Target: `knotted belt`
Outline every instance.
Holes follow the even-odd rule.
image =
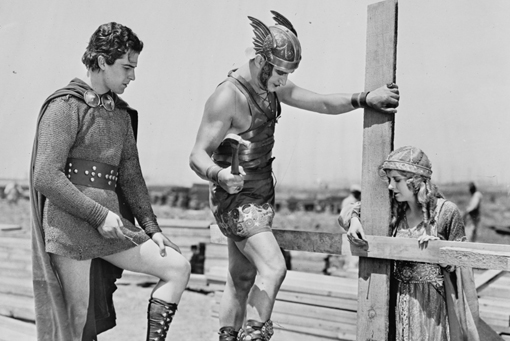
[[[88,160],[73,158],[68,158],[66,164],[65,173],[68,178],[73,184],[114,191],[117,185],[119,167],[103,163]]]

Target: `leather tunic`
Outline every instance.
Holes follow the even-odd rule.
[[[221,186],[211,183],[210,190],[211,207],[220,228],[224,234],[235,239],[242,239],[252,234],[247,231],[240,231],[239,223],[241,219],[238,215],[251,210],[258,221],[256,225],[261,224],[270,228],[274,214],[273,204],[275,196],[272,172],[272,150],[275,142],[274,137],[275,125],[280,115],[281,109],[280,103],[275,93],[268,93],[270,104],[257,94],[248,82],[243,78],[231,72],[225,82],[232,82],[246,98],[252,119],[250,127],[245,131],[239,134],[242,138],[251,142],[249,147],[241,145],[239,149],[239,163],[246,173],[243,189],[237,194],[228,194]],[[232,148],[229,143],[222,143],[213,154],[212,158],[215,163],[224,168],[230,167],[232,159]]]

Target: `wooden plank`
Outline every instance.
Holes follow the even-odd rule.
[[[324,307],[336,308],[340,308],[347,311],[357,312],[357,298],[355,299],[321,296],[312,294],[295,292],[279,291],[277,298],[277,300],[291,302],[297,302],[309,305],[316,305]]]
[[[340,341],[355,340],[355,325],[349,325],[338,323],[335,325],[330,325],[331,328],[324,328],[322,321],[308,318],[301,318],[297,320],[291,319],[285,314],[274,312],[271,318],[273,320],[275,332],[273,339],[277,340],[310,341],[320,341],[333,340]],[[212,317],[218,318],[219,303],[212,306]],[[296,336],[295,339],[289,336]]]
[[[503,270],[510,271],[510,252],[499,252],[492,250],[488,251],[484,250],[476,250],[460,247],[442,247],[440,250],[440,257],[446,262],[452,264],[464,263],[468,262],[473,264],[472,267],[486,269]]]
[[[340,340],[345,339],[354,340],[354,336],[356,329],[356,317],[354,312],[349,312],[352,316],[349,322],[325,320],[321,317],[317,318],[312,316],[302,316],[290,314],[286,311],[282,311],[276,305],[271,317],[275,326],[286,326],[286,329],[293,330],[301,330],[301,331],[311,335],[324,337],[327,339]],[[221,293],[216,293],[214,297],[216,303],[211,307],[213,308],[212,315],[218,317],[219,305],[221,298]],[[351,337],[347,339],[346,334]],[[275,335],[275,338],[279,339],[280,338]]]
[[[377,168],[393,148],[394,130],[394,115],[383,114],[371,109],[365,109],[364,116],[362,170],[362,204],[364,213],[361,218],[366,234],[378,236],[389,236],[390,206],[389,193],[383,182],[378,178]],[[387,260],[371,259],[360,257],[359,268],[357,340],[388,340],[389,322],[389,288],[391,269],[391,262]],[[391,82],[395,82],[397,31],[397,0],[388,0],[368,6],[365,85],[365,92]]]
[[[212,221],[204,220],[181,219],[158,218],[158,223],[160,227],[165,228],[177,228],[198,229],[208,229]]]
[[[4,236],[0,237],[0,246],[3,248],[23,250],[31,250],[31,242],[30,238],[26,237],[9,237]]]
[[[390,237],[371,235],[367,235],[368,249],[363,249],[350,245],[345,234],[323,233],[273,229],[277,241],[286,249],[291,250],[313,252],[319,250],[324,253],[349,255],[382,259],[391,259],[433,263],[441,263],[483,269],[489,269],[510,271],[510,245],[481,243],[456,242],[437,240],[429,242],[427,248],[421,250],[416,239]],[[226,244],[226,239],[216,225],[211,225],[211,243]],[[325,243],[320,245],[321,241],[329,239],[334,240],[334,243]]]
[[[35,324],[18,320],[11,318],[0,316],[0,341],[11,341],[15,340],[32,341],[36,341],[36,331]]]
[[[288,271],[287,276],[280,289],[280,292],[284,291],[294,293],[304,293],[321,296],[335,298],[339,298],[355,300],[357,299],[356,280],[339,277],[333,277],[311,274],[306,274],[308,279],[302,279],[296,278],[295,271]],[[206,274],[207,280],[209,284],[213,283],[217,284],[224,285],[226,280],[226,269],[214,268]]]
[[[19,225],[15,224],[0,224],[0,231],[2,232],[17,231],[22,229],[23,228]]]
[[[33,286],[31,278],[18,278],[4,277],[0,277],[0,293],[33,297]]]
[[[476,243],[443,241],[439,240],[435,241],[430,241],[426,249],[420,249],[416,240],[408,238],[399,238],[375,236],[367,236],[369,246],[367,251],[352,246],[352,254],[355,255],[374,258],[386,259],[407,260],[419,262],[440,263],[483,269],[510,270],[510,246],[501,244]]]
[[[489,284],[494,282],[496,280],[502,276],[506,275],[504,274],[506,273],[501,270],[486,270],[483,274],[477,275],[475,277],[475,284],[477,292],[479,292],[486,288]]]
[[[4,294],[0,293],[0,315],[10,317],[12,317],[29,321],[35,321],[35,314],[34,301],[32,297],[15,295],[9,294]]]

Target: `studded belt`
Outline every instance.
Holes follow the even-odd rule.
[[[103,163],[81,159],[72,158],[68,158],[66,164],[65,174],[73,184],[109,190],[115,190],[118,178],[118,167]]]

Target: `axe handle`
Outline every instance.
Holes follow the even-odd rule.
[[[231,172],[231,174],[235,175],[239,175],[240,174],[239,169],[239,145],[235,146],[237,147],[233,147],[232,152]]]

